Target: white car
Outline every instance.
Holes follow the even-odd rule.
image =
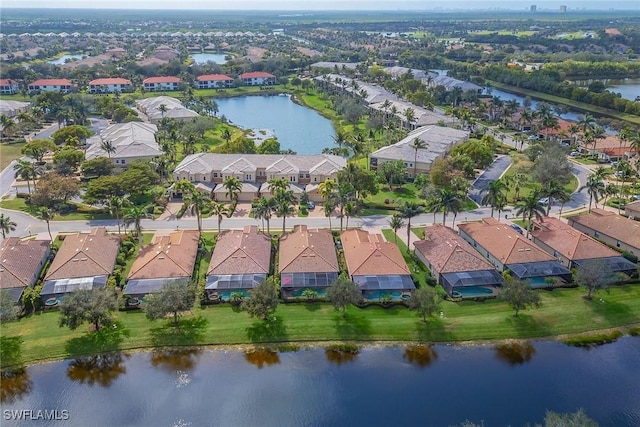
[[[570,153],[570,156],[573,157],[577,157],[581,156],[581,153],[578,151],[574,151]]]
[[[540,199],[539,198],[538,202],[545,206],[549,204],[549,198],[547,197],[545,197]]]

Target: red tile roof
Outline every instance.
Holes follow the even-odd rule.
[[[399,249],[396,245],[390,242],[385,242],[381,234],[371,234],[367,231],[354,229],[342,232],[341,239],[348,271],[350,276],[377,275],[405,275],[410,274],[409,270]]]
[[[32,240],[22,241],[16,237],[5,239],[0,250],[0,288],[4,289],[28,286],[33,285],[33,279],[40,271],[44,264],[42,261],[49,252],[50,244],[49,240]]]
[[[181,230],[172,232],[168,235],[156,235],[150,245],[142,249],[132,266],[127,279],[156,279],[186,277],[191,277],[195,265],[200,234],[197,230]]]
[[[223,74],[208,74],[206,75],[201,75],[197,77],[197,81],[203,82],[204,81],[233,81],[233,78]]]
[[[7,86],[16,84],[18,83],[14,80],[10,79],[0,79],[0,86]]]
[[[279,273],[286,273],[317,272],[338,272],[339,268],[333,238],[330,231],[325,229],[308,230],[306,225],[296,225],[292,233],[287,233],[280,238],[279,249]]]
[[[178,77],[170,76],[159,76],[157,77],[150,77],[143,80],[143,84],[160,83],[180,83],[181,81]]]
[[[275,78],[276,76],[266,72],[247,72],[249,73],[244,73],[239,76],[242,79],[263,78]]]
[[[590,213],[573,216],[568,218],[568,221],[571,226],[575,223],[579,225],[601,233],[640,250],[640,222],[617,215],[613,212],[602,210],[603,209],[593,208]]]
[[[89,85],[103,85],[124,84],[131,84],[131,81],[127,79],[121,78],[98,78],[100,79],[96,79],[89,82]]]
[[[259,234],[256,226],[248,226],[243,230],[231,230],[222,232],[219,236],[212,254],[209,269],[207,274],[222,275],[231,274],[256,274],[263,273],[268,274],[270,270],[271,254],[271,241],[269,237],[263,234]]]
[[[33,82],[28,85],[30,86],[54,86],[71,85],[71,82],[67,79],[40,79],[38,80]]]

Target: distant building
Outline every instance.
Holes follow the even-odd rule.
[[[250,72],[248,73],[244,73],[239,76],[245,86],[265,86],[274,85],[277,83],[276,76],[266,72]]]
[[[222,74],[209,74],[207,75],[201,75],[196,78],[196,87],[199,89],[207,89],[228,88],[233,87],[234,79],[226,75]]]
[[[184,120],[199,117],[198,113],[185,107],[179,99],[167,96],[158,96],[137,100],[136,103],[138,110],[145,114],[151,123],[158,123],[164,118],[177,119]]]
[[[537,5],[531,5],[530,8],[530,12],[532,13],[536,13],[537,11]]]
[[[0,288],[7,291],[10,299],[15,303],[19,303],[22,295],[26,287],[33,287],[35,284],[43,268],[50,253],[50,240],[21,240],[16,237],[10,237],[5,239],[0,248]]]
[[[89,82],[89,92],[93,94],[106,93],[116,93],[131,92],[133,88],[131,81],[127,79],[121,78],[99,78]]]
[[[163,77],[151,77],[143,80],[143,86],[144,90],[149,92],[166,91],[175,91],[181,89],[181,81],[178,77],[168,76]]]
[[[108,126],[101,131],[99,135],[91,137],[87,140],[87,146],[85,157],[88,160],[99,157],[108,157],[116,167],[123,169],[127,167],[132,161],[139,160],[149,160],[162,155],[162,151],[155,138],[155,134],[157,131],[157,126],[151,123],[135,122],[119,123]],[[109,141],[116,151],[107,154],[102,145],[104,141]]]
[[[41,79],[33,82],[28,85],[28,90],[30,93],[47,92],[60,92],[64,93],[70,91],[72,87],[71,82],[67,79]]]
[[[590,213],[573,216],[568,218],[568,224],[580,231],[620,250],[625,250],[640,256],[640,222],[618,215],[612,212],[594,208]]]
[[[561,5],[560,8],[560,12],[561,14],[565,14],[567,11],[567,6],[565,5]]]
[[[17,81],[10,79],[0,79],[0,94],[15,94],[17,93],[19,89],[19,85]]]

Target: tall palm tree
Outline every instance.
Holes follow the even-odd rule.
[[[397,213],[393,215],[389,221],[389,225],[394,232],[394,240],[396,244],[397,242],[397,232],[400,228],[404,227],[405,223],[403,217],[399,214]]]
[[[138,237],[139,247],[142,248],[143,246],[141,220],[147,218],[153,218],[149,211],[150,211],[153,205],[139,206],[134,205],[125,209],[123,218],[125,225],[134,225],[134,229]]]
[[[185,204],[187,205],[187,209],[190,209],[196,216],[198,228],[198,232],[202,233],[202,219],[201,215],[202,211],[211,201],[208,195],[202,192],[198,191],[194,189],[194,190],[187,193],[184,199]]]
[[[480,203],[485,206],[491,206],[491,218],[494,214],[494,209],[496,209],[500,206],[504,207],[506,200],[506,191],[507,187],[504,181],[499,179],[490,183],[487,191]]]
[[[109,198],[108,203],[108,207],[110,214],[116,217],[118,228],[118,234],[121,235],[121,216],[124,208],[129,207],[129,202],[126,198],[114,195]]]
[[[268,181],[270,192],[272,195],[276,196],[288,190],[289,186],[288,182],[283,178],[273,178]]]
[[[53,210],[46,207],[42,207],[38,212],[38,218],[46,222],[49,236],[51,241],[53,242],[53,240],[50,228],[50,222],[53,218],[55,214]]]
[[[539,202],[540,196],[540,191],[532,191],[525,199],[517,203],[516,215],[523,215],[523,220],[527,221],[527,233],[526,237],[528,238],[531,227],[531,219],[535,216],[539,221],[545,213],[544,206]]]
[[[15,231],[17,224],[13,221],[11,220],[9,216],[5,216],[4,214],[0,214],[0,230],[2,234],[3,239],[7,237],[5,236],[12,231]]]
[[[418,150],[427,149],[430,145],[423,140],[417,137],[415,137],[410,146],[414,149],[414,162],[413,179],[415,180],[417,176],[417,160]]]
[[[28,192],[31,193],[30,181],[33,177],[35,187],[35,178],[37,169],[37,165],[34,163],[20,159],[19,158],[14,166],[15,174],[15,178],[19,177],[27,182],[28,186]]]
[[[592,174],[588,176],[587,183],[579,190],[587,189],[589,196],[589,205],[588,212],[592,211],[591,210],[592,201],[595,200],[597,208],[597,202],[599,201],[599,197],[603,194],[605,186],[603,180],[596,174]]]
[[[454,213],[454,222],[452,226],[455,226],[455,218],[457,214],[462,208],[463,203],[460,197],[460,194],[447,188],[443,188],[438,191],[432,207],[432,209],[443,212],[443,225],[446,225],[446,219],[449,212]]]
[[[337,182],[331,179],[327,178],[322,182],[318,184],[318,190],[320,195],[325,202],[329,200],[332,194],[337,186]]]
[[[100,148],[107,153],[109,159],[111,159],[111,155],[116,152],[116,148],[112,141],[108,140],[101,140],[100,147]]]
[[[282,234],[286,233],[285,232],[286,226],[286,217],[295,214],[295,210],[294,205],[296,202],[296,200],[293,191],[289,190],[282,192],[278,193],[274,198],[275,199],[274,204],[275,208],[274,210],[277,217],[282,217]]]
[[[234,211],[238,201],[239,193],[242,188],[242,183],[237,177],[231,176],[226,178],[223,182],[223,187],[227,190],[226,195],[230,200]]]
[[[357,201],[352,200],[348,200],[344,206],[344,210],[346,218],[346,229],[348,229],[349,222],[349,218],[358,212],[358,205]]]
[[[272,216],[274,209],[274,199],[272,198],[268,199],[263,196],[253,203],[252,207],[252,211],[255,218],[263,221],[263,230],[264,228],[264,223],[266,220],[267,230],[267,234],[270,234],[270,220]]]
[[[163,119],[165,114],[168,110],[166,104],[160,104],[158,108],[158,110],[161,112],[161,116]]]
[[[218,227],[218,236],[221,231],[221,224],[224,216],[230,217],[231,209],[225,203],[221,202],[215,202],[215,201],[211,203],[211,213],[217,217]]]
[[[415,111],[413,108],[410,107],[405,110],[404,114],[407,122],[407,128],[411,130],[413,124],[416,120]]]
[[[327,217],[329,221],[329,228],[331,231],[332,227],[331,220],[331,215],[332,215],[335,208],[335,203],[336,202],[331,199],[329,199],[324,202],[323,207],[323,212],[324,210],[325,217]]]
[[[398,211],[402,217],[407,219],[407,251],[411,250],[410,242],[411,224],[411,219],[416,216],[424,212],[424,207],[413,201],[405,201],[398,207]]]
[[[546,216],[549,216],[550,210],[554,200],[568,200],[569,195],[564,187],[559,183],[557,181],[551,180],[547,185],[542,191],[541,193],[543,197],[547,197],[548,199],[546,210]]]

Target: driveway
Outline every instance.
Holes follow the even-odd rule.
[[[468,195],[472,200],[479,204],[480,204],[485,192],[489,189],[489,183],[498,179],[504,174],[511,164],[511,156],[501,156],[494,160],[494,161],[473,183]]]

